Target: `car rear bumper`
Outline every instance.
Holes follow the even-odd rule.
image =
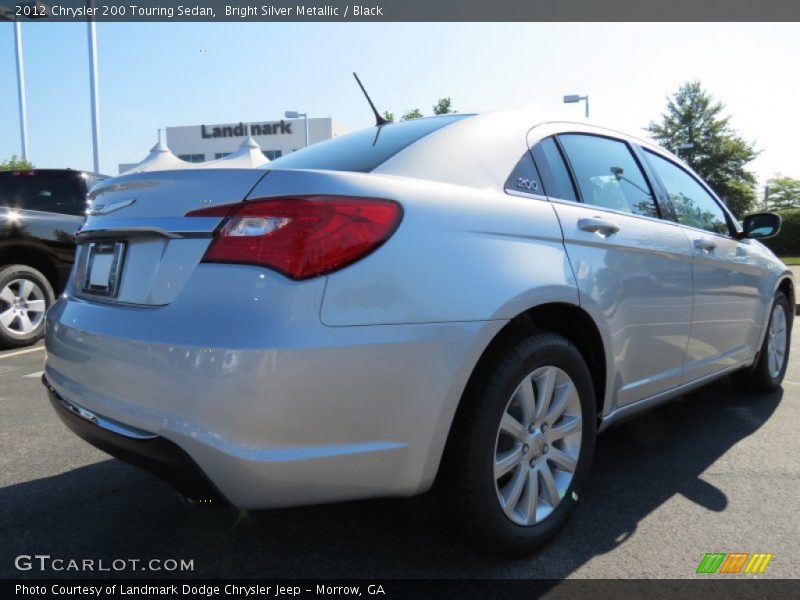
[[[58,394],[43,374],[42,381],[47,390],[50,401],[59,418],[76,435],[101,450],[128,463],[157,475],[187,497],[204,501],[225,502],[224,498],[192,459],[177,445],[161,437],[139,430],[132,429],[104,418],[72,403]]]
[[[307,318],[296,311],[278,327],[269,324],[280,320],[273,310],[269,319],[254,311],[265,310],[258,302],[242,309],[229,319],[195,313],[194,327],[175,326],[185,312],[173,305],[152,309],[94,304],[64,297],[48,312],[45,376],[52,391],[70,403],[129,430],[146,432],[183,451],[228,502],[246,510],[382,496],[408,496],[426,490],[433,481],[456,407],[471,372],[482,351],[505,321],[330,327],[319,322],[318,303]],[[90,442],[131,463],[130,453],[115,453],[90,438]]]

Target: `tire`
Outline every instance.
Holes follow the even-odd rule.
[[[552,538],[564,525],[576,505],[590,468],[596,438],[596,403],[590,372],[582,356],[570,342],[561,336],[550,332],[528,332],[504,351],[497,352],[486,362],[465,393],[447,450],[440,487],[447,511],[454,515],[458,529],[468,534],[480,549],[496,554],[517,555],[530,553]],[[535,414],[551,376],[554,381],[552,400],[544,417]],[[580,422],[581,429],[557,440],[567,425],[574,425],[577,417]],[[507,472],[496,479],[495,473],[501,473],[518,454],[521,459]],[[561,416],[555,416],[562,397],[569,397]],[[547,487],[545,469],[552,473],[555,489]],[[573,462],[571,474],[561,465]],[[572,383],[574,395],[563,395]],[[522,402],[532,392],[533,404]],[[532,488],[537,490],[536,505],[532,501]]]
[[[767,330],[756,363],[751,367],[734,374],[735,382],[746,389],[757,392],[766,393],[774,391],[780,387],[786,371],[791,343],[791,332],[794,310],[785,294],[779,291],[776,295],[771,308]],[[782,347],[783,353],[779,353]]]
[[[23,265],[10,265],[0,268],[0,347],[9,348],[20,347],[32,344],[43,336],[45,325],[45,312],[54,303],[54,292],[46,277],[36,269]]]

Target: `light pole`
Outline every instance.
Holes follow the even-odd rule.
[[[89,59],[90,91],[92,123],[93,161],[93,168],[96,173],[100,173],[99,158],[100,147],[99,136],[99,107],[98,84],[97,57],[96,22],[93,18],[87,21],[87,28]],[[87,0],[87,6],[94,7],[94,0]]]
[[[589,99],[588,95],[583,96],[577,95],[566,95],[562,98],[564,103],[578,103],[581,101],[585,101],[585,116],[588,120],[589,116]]]
[[[305,147],[308,147],[309,143],[309,130],[308,117],[307,113],[303,113],[296,111],[285,111],[285,117],[291,119],[304,118],[305,132]]]
[[[27,160],[28,150],[27,121],[27,115],[26,96],[22,39],[21,22],[17,19],[14,23],[14,29],[16,60],[18,91],[21,144],[21,155],[23,160]]]
[[[676,152],[679,157],[680,158],[685,161],[686,160],[684,156],[683,155],[683,150],[689,150],[693,148],[694,144],[690,142],[686,143],[683,143],[677,146],[676,151],[678,152]]]

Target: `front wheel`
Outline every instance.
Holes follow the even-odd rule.
[[[442,482],[461,529],[470,533],[480,547],[503,554],[520,554],[532,551],[554,536],[565,523],[576,504],[589,471],[596,435],[595,399],[590,373],[582,356],[570,342],[556,333],[538,332],[529,335],[504,352],[497,353],[467,391],[445,462],[446,476]]]
[[[781,384],[787,368],[791,341],[791,327],[794,310],[784,292],[777,292],[771,310],[766,334],[756,363],[752,368],[737,372],[735,376],[736,382],[750,390],[758,392],[770,392],[776,390]]]

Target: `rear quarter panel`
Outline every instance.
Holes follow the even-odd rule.
[[[387,175],[368,175],[314,171],[272,171],[250,194],[251,198],[296,194],[348,194],[392,199],[402,203],[404,214],[400,226],[388,241],[366,258],[328,276],[321,312],[322,322],[330,326],[341,326],[510,319],[533,306],[549,302],[578,303],[577,290],[571,268],[564,252],[561,229],[552,206],[546,201],[512,196],[499,192]]]
[[[364,326],[385,326],[400,329],[423,324],[456,323],[479,325],[465,352],[461,346],[465,341],[453,338],[448,354],[451,362],[441,372],[450,383],[445,397],[427,398],[437,417],[430,424],[436,430],[427,449],[419,492],[433,482],[456,408],[476,363],[499,330],[510,319],[537,305],[554,302],[578,305],[577,286],[563,247],[561,228],[552,205],[548,201],[512,196],[502,192],[390,175],[288,170],[270,172],[254,189],[247,199],[292,195],[332,194],[382,198],[398,201],[405,210],[400,225],[390,239],[363,260],[327,276],[320,314],[322,324],[334,329]],[[393,365],[395,369],[407,376],[406,365]]]

